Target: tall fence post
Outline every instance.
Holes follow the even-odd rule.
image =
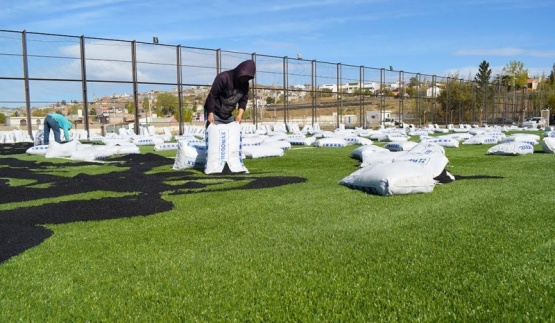
[[[401,126],[402,122],[404,125],[404,108],[405,90],[404,77],[404,73],[403,71],[399,71],[398,75],[399,89],[398,87],[399,103],[399,110],[398,121]]]
[[[133,98],[135,110],[134,113],[135,117],[134,118],[134,131],[136,134],[140,134],[139,129],[139,120],[138,97],[138,82],[137,69],[136,46],[136,41],[132,41],[131,45],[132,67],[132,74]],[[148,114],[147,119],[148,121]]]
[[[252,111],[253,118],[253,122],[256,128],[257,128],[258,122],[258,115],[259,111],[258,102],[258,96],[256,78],[256,72],[252,81],[253,103],[253,113]],[[256,65],[256,53],[252,53],[251,56],[251,60],[255,61],[255,67]]]
[[[24,78],[25,94],[25,102],[26,106],[27,118],[28,133],[33,139],[31,120],[31,116],[30,93],[29,79],[28,68],[28,64],[27,43],[26,32],[25,29],[22,33],[22,43],[23,65]]]
[[[341,63],[337,63],[336,77],[337,79],[337,87],[336,89],[337,93],[337,97],[336,97],[338,104],[336,111],[337,118],[336,119],[336,128],[340,128],[339,127],[341,123],[341,116],[342,110],[341,112],[342,106],[342,72]]]
[[[314,127],[315,123],[317,123],[317,106],[318,102],[316,97],[317,95],[317,75],[316,64],[316,60],[312,60],[311,65],[311,85],[312,107],[312,126]]]
[[[284,57],[283,58],[283,90],[284,94],[283,105],[284,112],[283,116],[284,118],[284,122],[287,126],[288,120],[288,57],[286,56]]]
[[[363,126],[365,122],[365,98],[364,71],[364,66],[360,66],[359,69],[359,82],[360,86],[359,101],[359,127],[363,127]]]
[[[176,68],[177,66],[176,73],[177,84],[178,98],[178,106],[179,110],[178,113],[179,135],[183,135],[184,131],[184,127],[183,125],[184,121],[183,112],[183,89],[182,82],[183,84],[181,65],[182,67],[181,54],[181,45],[176,46]]]
[[[86,74],[86,64],[85,45],[84,36],[80,36],[80,51],[81,73],[82,97],[83,101],[84,115],[84,128],[87,134],[87,139],[91,138],[90,137],[89,120],[88,97],[87,77]]]

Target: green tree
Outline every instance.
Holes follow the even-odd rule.
[[[145,110],[143,111],[148,111],[150,108],[150,103],[149,99],[145,97],[142,102],[142,108]]]
[[[421,82],[419,82],[417,77],[411,77],[409,81],[409,87],[419,87],[420,83]]]
[[[479,68],[474,80],[480,87],[485,88],[490,82],[492,70],[490,69],[489,64],[488,62],[484,60],[479,66]]]
[[[126,110],[128,114],[132,114],[133,115],[135,111],[135,106],[133,102],[127,102],[125,105]]]
[[[79,107],[77,105],[73,105],[68,108],[68,115],[77,115],[78,111],[77,113]]]
[[[177,115],[178,105],[178,98],[174,95],[170,93],[161,93],[157,95],[156,102],[156,109],[161,112],[164,116],[171,115]]]
[[[524,63],[517,61],[511,61],[502,69],[504,74],[503,79],[503,84],[507,86],[512,86],[513,84],[518,88],[523,88],[527,84],[529,76],[528,73],[528,69],[524,69]]]
[[[551,86],[555,85],[555,64],[553,64],[552,69],[548,77],[548,82]]]
[[[493,92],[490,86],[490,82],[492,71],[488,62],[484,60],[479,66],[478,71],[474,78],[474,81],[477,85],[480,90],[477,93],[477,103],[481,108],[485,108],[487,104],[488,99],[493,96]]]
[[[0,124],[5,124],[6,118],[5,114],[4,113],[0,113]]]
[[[188,106],[183,109],[183,121],[186,122],[191,123],[193,118],[193,110],[191,106]]]
[[[457,75],[448,77],[445,88],[440,93],[437,98],[437,102],[440,103],[441,108],[437,115],[440,117],[446,117],[449,123],[465,122],[471,119],[471,109],[473,105],[472,84],[471,82],[463,82]]]
[[[31,112],[31,115],[37,117],[46,117],[46,116],[48,113],[48,111],[44,109],[36,109]]]
[[[321,89],[321,97],[331,97],[333,95],[333,91],[331,89],[323,88],[325,89]]]

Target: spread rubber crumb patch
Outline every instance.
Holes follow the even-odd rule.
[[[110,159],[110,166],[122,167],[126,170],[94,175],[81,174],[71,177],[53,175],[52,169],[61,168],[77,168],[94,164],[85,162],[52,163],[47,160],[35,161],[27,161],[15,158],[3,158],[2,173],[0,179],[0,204],[23,202],[33,200],[46,201],[39,206],[23,207],[0,211],[0,264],[28,249],[38,245],[54,233],[42,225],[49,224],[57,224],[81,221],[95,221],[140,216],[146,216],[171,210],[174,204],[163,199],[162,194],[178,195],[187,194],[202,194],[207,192],[261,189],[306,182],[305,177],[267,176],[252,174],[218,174],[206,175],[198,171],[186,170],[178,171],[170,170],[175,160],[151,153],[126,155]],[[58,201],[69,194],[76,195],[95,191],[115,192],[123,196],[94,199],[81,199],[62,202]],[[2,153],[6,155],[22,154],[29,146],[2,148]],[[167,166],[169,172],[150,172],[155,168]],[[11,180],[20,181],[23,185],[10,185]],[[48,203],[48,199],[55,198],[56,202]]]

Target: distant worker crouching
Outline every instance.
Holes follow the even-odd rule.
[[[69,133],[69,131],[74,125],[62,115],[57,113],[53,113],[47,115],[44,121],[44,145],[49,145],[50,131],[52,129],[54,136],[55,142],[61,143],[60,133],[60,129],[62,129],[64,133],[64,136],[67,143],[71,140]]]

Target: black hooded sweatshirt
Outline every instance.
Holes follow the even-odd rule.
[[[223,119],[227,119],[231,116],[233,111],[236,107],[246,109],[248,99],[249,85],[249,81],[239,82],[240,76],[247,76],[249,80],[253,79],[256,71],[254,60],[247,60],[240,63],[235,69],[222,72],[215,77],[212,86],[205,103],[204,107],[206,115],[211,112]]]

